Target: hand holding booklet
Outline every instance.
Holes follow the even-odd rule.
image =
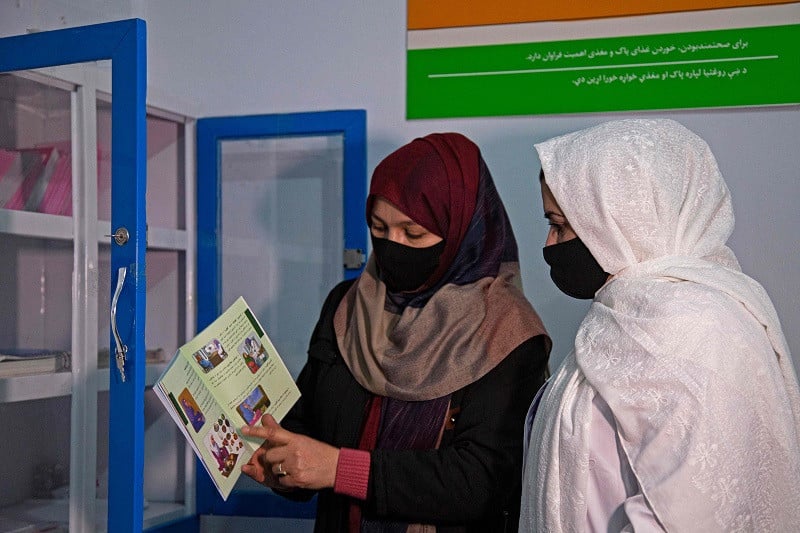
[[[285,365],[244,299],[240,297],[221,315],[194,338],[179,349],[154,386],[154,390],[182,432],[209,474],[223,499],[227,498],[241,474],[241,467],[259,447],[262,442],[242,435],[238,429],[245,424],[257,425],[264,414],[271,414],[279,423],[301,395]]]

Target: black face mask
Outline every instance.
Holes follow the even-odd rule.
[[[416,290],[433,274],[439,264],[440,257],[444,249],[444,240],[432,246],[424,248],[409,247],[390,240],[372,236],[372,244],[382,280],[390,292],[404,292]]]
[[[589,250],[579,238],[575,238],[568,241],[543,247],[543,255],[545,260],[550,267],[550,276],[557,287],[566,294],[572,297],[580,299],[592,299],[597,291],[603,286],[609,276],[594,258]]]

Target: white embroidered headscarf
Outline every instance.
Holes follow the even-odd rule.
[[[725,245],[734,225],[730,196],[710,149],[702,139],[673,120],[628,120],[610,122],[536,144],[548,186],[569,222],[606,272],[615,275],[598,293],[577,334],[574,349],[551,380],[533,423],[524,472],[521,531],[580,531],[586,524],[585,490],[589,465],[589,431],[593,396],[598,393],[612,410],[619,440],[641,490],[661,525],[668,531],[800,531],[800,394],[788,347],[770,298],[758,283],[741,272],[732,251]]]

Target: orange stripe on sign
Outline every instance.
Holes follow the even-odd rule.
[[[791,0],[684,0],[646,1],[624,0],[619,1],[607,0],[594,1],[574,0],[570,2],[563,2],[556,0],[535,3],[530,0],[471,0],[467,3],[462,0],[407,0],[408,30],[413,30],[561,20],[600,18],[736,7],[795,3]]]

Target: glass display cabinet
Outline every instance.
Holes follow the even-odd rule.
[[[6,459],[0,465],[0,531],[141,532],[226,531],[236,519],[270,520],[312,518],[315,505],[287,502],[244,477],[228,501],[223,503],[177,427],[151,389],[177,348],[212,320],[236,297],[243,294],[260,317],[295,378],[304,362],[306,345],[325,295],[340,279],[357,276],[363,268],[368,243],[363,207],[366,194],[366,112],[354,110],[194,119],[146,100],[145,22],[136,19],[0,39],[0,302],[0,422],[4,427]]]
[[[194,514],[194,463],[182,437],[149,388],[177,348],[193,333],[194,187],[193,120],[144,104],[144,25],[142,21],[121,22],[0,39],[0,297],[3,303],[0,333],[0,420],[8,431],[7,460],[0,465],[0,529],[27,531],[142,531]]]

